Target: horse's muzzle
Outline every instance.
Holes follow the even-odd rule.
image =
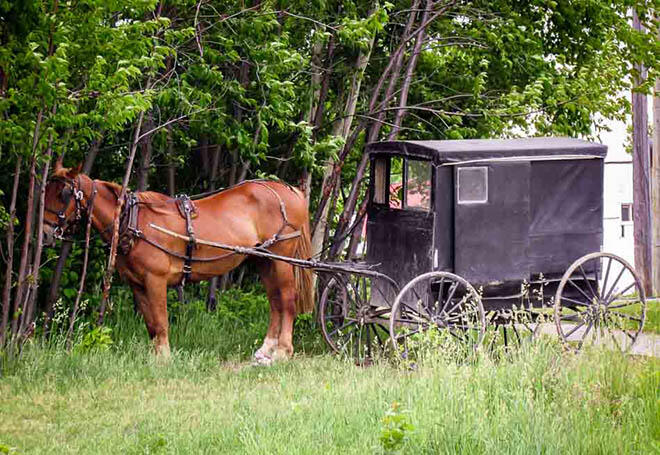
[[[42,239],[42,245],[46,247],[50,247],[54,246],[56,239],[55,229],[52,226],[44,224]]]

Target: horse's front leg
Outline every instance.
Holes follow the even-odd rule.
[[[161,277],[151,275],[147,275],[144,280],[144,285],[140,288],[134,288],[134,294],[144,318],[149,335],[153,342],[156,355],[165,358],[170,358],[170,348],[168,338],[168,331],[169,327],[168,323],[167,304],[167,283],[165,279]]]

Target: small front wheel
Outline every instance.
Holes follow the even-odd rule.
[[[368,364],[388,346],[388,334],[387,326],[391,302],[397,290],[393,283],[383,279],[353,274],[348,275],[336,274],[330,280],[324,289],[320,299],[319,316],[323,337],[330,348],[336,353],[353,357],[357,364]]]
[[[443,347],[443,336],[445,341],[454,340],[451,344],[464,355],[476,351],[484,339],[486,324],[485,314],[480,295],[469,282],[457,275],[448,272],[438,271],[424,274],[413,279],[399,293],[394,303],[390,317],[390,338],[394,348],[404,359],[413,360],[420,356],[431,342],[432,350],[437,346]],[[439,335],[438,344],[433,340]],[[444,344],[448,349],[450,344]]]

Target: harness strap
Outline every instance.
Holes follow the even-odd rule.
[[[176,197],[177,203],[181,206],[185,215],[186,226],[186,230],[189,239],[186,245],[186,256],[184,260],[182,280],[181,285],[185,285],[185,282],[189,280],[192,272],[193,252],[197,245],[192,218],[194,210],[193,204],[190,198],[185,194],[181,194]]]
[[[294,227],[289,223],[288,219],[285,205],[280,195],[272,188],[262,181],[255,181],[254,183],[258,184],[269,190],[277,199],[280,207],[280,211],[284,221],[284,226],[280,229],[280,233],[284,227],[289,226]]]

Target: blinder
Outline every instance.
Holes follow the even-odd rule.
[[[59,198],[63,205],[61,209],[56,211],[47,207],[44,208],[47,212],[52,213],[57,217],[57,222],[54,226],[53,236],[58,239],[63,239],[65,233],[69,230],[71,221],[78,222],[82,217],[85,208],[83,205],[84,194],[80,187],[80,183],[79,179],[71,179],[60,177],[53,177],[52,180],[63,182],[64,187],[60,193]],[[72,197],[75,205],[74,210],[70,215],[66,216]],[[51,226],[54,224],[45,222]],[[95,193],[95,187],[92,192]]]

